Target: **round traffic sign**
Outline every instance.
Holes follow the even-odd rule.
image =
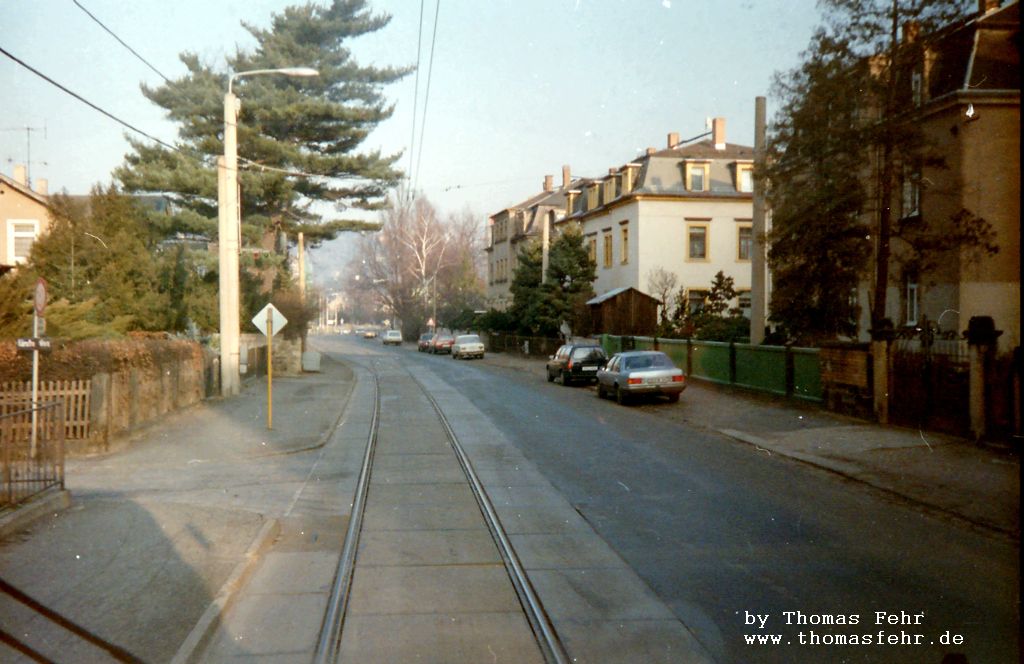
[[[34,308],[37,315],[42,316],[46,306],[47,300],[47,291],[45,279],[39,278],[36,283],[34,295]]]

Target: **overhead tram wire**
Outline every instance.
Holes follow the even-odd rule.
[[[86,99],[28,64],[1,47],[0,53],[54,86],[130,130],[147,138],[162,146],[180,153],[187,154],[180,148],[169,144],[132,125]]]
[[[72,0],[75,5],[80,9],[136,57],[161,77],[165,82],[170,83],[170,79],[152,65],[139,54],[116,34],[105,25],[89,11],[77,0]]]
[[[427,112],[432,74],[433,61],[435,49],[440,4],[441,0],[437,0],[435,12],[435,17],[433,30],[426,88],[423,113],[421,123],[420,140],[420,144],[417,156],[417,165],[415,170],[414,189],[418,184],[418,180],[422,155],[424,137],[426,128]]]
[[[420,72],[424,8],[425,0],[421,0],[420,15],[418,35],[416,71],[414,93],[414,98],[412,124],[412,133],[409,148],[409,173],[407,179],[409,182],[409,191],[405,193],[411,201],[413,194],[411,187],[412,183],[413,161],[416,132],[416,113],[418,105],[419,71]]]

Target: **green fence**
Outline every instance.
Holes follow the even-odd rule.
[[[677,365],[685,370],[688,376],[717,383],[736,385],[751,389],[816,401],[822,401],[822,385],[819,361],[819,349],[745,344],[721,342],[602,335],[602,345],[609,355],[626,350],[647,350],[656,349],[666,353]]]

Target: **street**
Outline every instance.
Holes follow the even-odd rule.
[[[364,406],[371,374],[387,366],[391,389],[410,390],[413,378],[437,396],[459,436],[500,439],[578,513],[548,519],[549,527],[600,538],[622,564],[588,550],[575,551],[581,575],[603,566],[636,575],[716,662],[940,662],[946,653],[965,653],[971,662],[1017,662],[1019,549],[1013,540],[942,517],[862,484],[726,437],[702,423],[777,417],[797,417],[809,427],[825,427],[811,408],[799,411],[763,404],[732,416],[721,409],[750,407],[748,401],[691,384],[678,404],[648,403],[625,407],[598,398],[592,387],[562,387],[534,373],[504,366],[494,357],[466,362],[417,352],[410,342],[398,347],[340,335],[310,339],[325,354],[324,373],[276,379],[275,431],[263,429],[262,380],[248,382],[240,397],[180,412],[109,456],[72,460],[67,474],[73,507],[0,544],[0,576],[72,619],[147,661],[171,661],[199,623],[204,610],[229,587],[268,522],[280,523],[280,534],[252,560],[257,566],[309,553],[319,563],[281,578],[320,594],[331,576],[322,577],[340,548],[368,422]],[[578,661],[608,661],[585,647],[588,625],[557,620],[569,593],[599,608],[609,600],[583,576],[532,562],[531,581],[545,601],[571,653],[584,653]],[[270,632],[256,621],[267,609],[242,602],[222,623],[233,631],[212,641],[250,658],[259,646],[252,638],[300,631],[278,622]],[[509,474],[483,464],[483,486],[500,509],[513,489]],[[501,511],[514,545],[536,560],[538,542],[516,530],[519,511]],[[34,631],[46,630],[39,620],[25,622],[4,603],[0,615]],[[65,653],[64,636],[49,644]],[[401,403],[388,396],[385,408]],[[203,661],[219,661],[207,651]]]

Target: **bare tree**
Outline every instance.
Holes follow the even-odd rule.
[[[667,325],[670,315],[671,294],[675,291],[678,282],[678,278],[676,274],[658,266],[651,269],[648,273],[647,278],[648,288],[655,297],[661,301],[661,313],[660,318],[662,326]]]

